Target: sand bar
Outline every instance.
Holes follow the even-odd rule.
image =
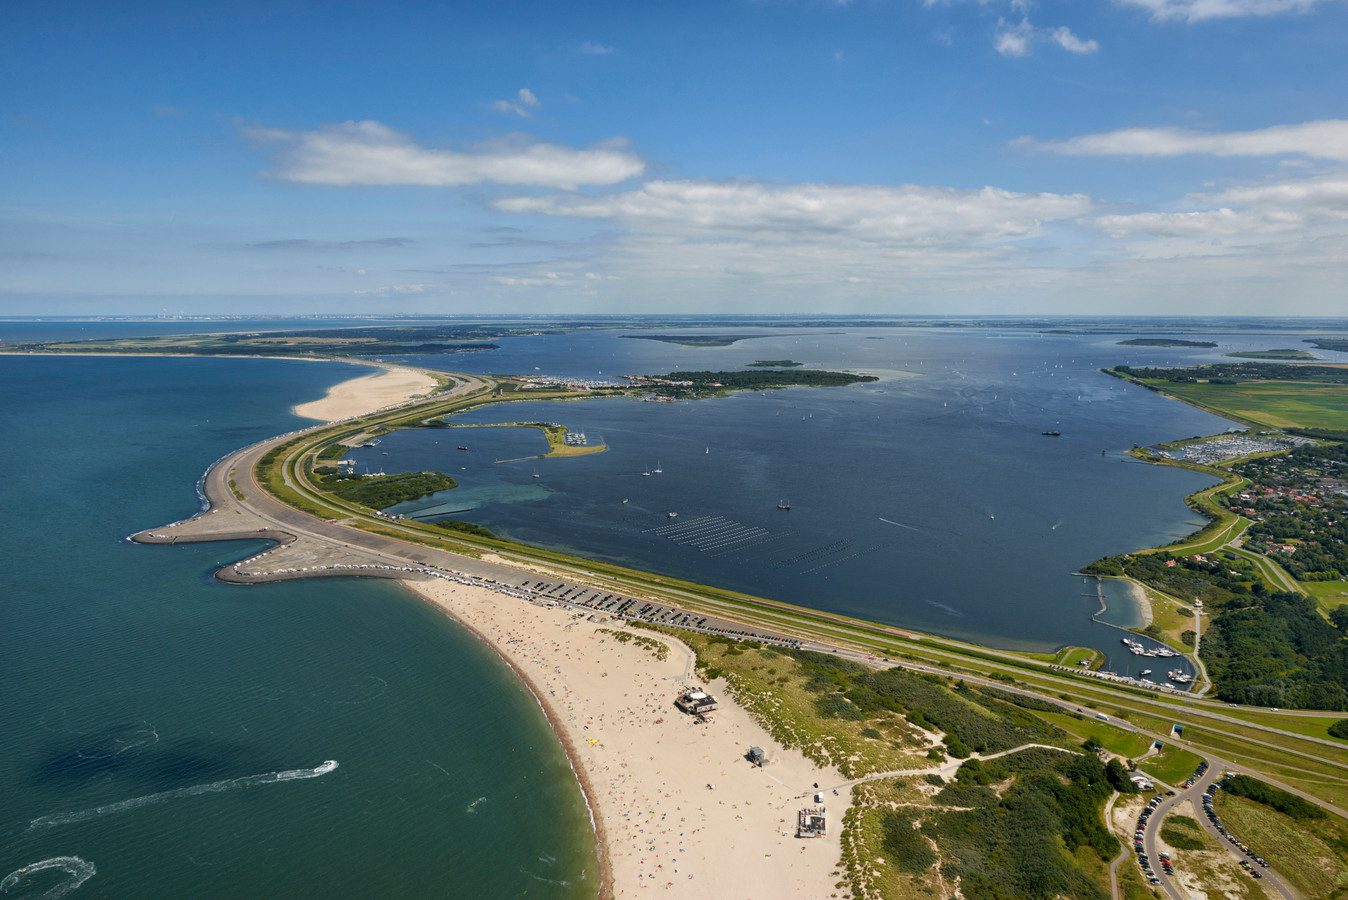
[[[331,387],[323,398],[293,407],[293,412],[302,417],[330,422],[375,411],[430,392],[436,385],[436,378],[421,370],[398,366],[381,366],[383,371],[345,381]]]
[[[1132,579],[1125,579],[1129,594],[1136,604],[1141,621],[1140,628],[1145,628],[1153,623],[1154,617],[1154,609],[1151,598],[1143,585]]]
[[[685,684],[695,684],[691,651],[679,641],[636,628],[635,633],[659,638],[671,647],[667,659],[659,662],[649,649],[618,641],[601,629],[626,630],[620,621],[595,621],[564,607],[546,607],[482,588],[446,581],[407,581],[405,586],[443,609],[489,644],[523,677],[541,703],[570,756],[595,817],[607,885],[601,896],[630,897],[653,894],[692,898],[828,897],[838,879],[840,820],[851,798],[849,789],[824,795],[829,826],[826,838],[795,838],[797,812],[813,800],[813,784],[834,785],[843,780],[836,770],[819,768],[798,752],[781,747],[728,696],[723,682],[705,686],[722,702],[711,724],[699,724],[672,705]],[[770,763],[761,769],[743,758],[750,745],[765,749]]]

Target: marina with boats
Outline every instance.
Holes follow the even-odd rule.
[[[1181,656],[1178,652],[1166,647],[1148,649],[1140,642],[1126,637],[1120,640],[1134,656],[1147,657],[1158,657],[1167,658]],[[1187,684],[1193,682],[1193,677],[1177,667],[1167,672],[1167,678],[1172,682],[1179,684]],[[1139,679],[1148,680],[1144,677],[1152,674],[1152,669],[1144,669],[1139,672]]]

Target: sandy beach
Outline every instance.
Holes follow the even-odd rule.
[[[345,381],[331,387],[324,398],[292,407],[294,413],[302,417],[330,422],[378,410],[429,392],[436,386],[434,377],[418,370],[404,367],[388,366],[383,371]]]
[[[450,614],[491,646],[521,675],[539,700],[568,753],[595,816],[607,886],[603,896],[624,897],[658,893],[693,898],[825,897],[833,892],[840,852],[838,825],[850,799],[850,791],[824,795],[830,831],[825,838],[799,839],[794,836],[798,810],[812,802],[813,784],[832,785],[844,780],[835,770],[820,769],[797,752],[781,747],[727,696],[723,683],[705,685],[722,703],[710,724],[699,724],[673,705],[685,685],[695,684],[691,650],[678,641],[637,628],[633,632],[659,638],[671,648],[662,662],[648,649],[617,641],[604,631],[626,629],[622,623],[548,606],[449,581],[408,581],[403,584]],[[758,769],[744,759],[750,745],[765,749],[770,764]]]
[[[1145,628],[1153,623],[1154,617],[1154,609],[1152,602],[1143,585],[1131,579],[1124,579],[1130,596],[1135,601],[1142,620],[1140,627]]]

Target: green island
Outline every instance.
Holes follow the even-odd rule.
[[[1246,359],[1267,360],[1314,360],[1319,359],[1308,351],[1293,349],[1272,349],[1268,350],[1240,351],[1225,353],[1225,357]]]
[[[788,359],[781,360],[758,360],[745,364],[746,367],[758,367],[762,368],[775,367],[781,368],[788,367],[800,367],[804,365],[803,363]]]
[[[685,335],[632,334],[623,336],[628,338],[663,342],[677,344],[683,346],[698,348],[710,348],[731,346],[739,341],[769,336],[762,334]]]
[[[1217,342],[1203,341],[1194,341],[1170,338],[1160,338],[1142,337],[1116,342],[1120,346],[1182,347],[1195,348],[1214,348],[1218,346]]]
[[[1348,339],[1316,338],[1318,339],[1307,339],[1306,342],[1317,348],[1327,350],[1342,352],[1348,352]]]
[[[457,482],[451,477],[435,472],[424,472],[369,476],[354,473],[344,474],[336,471],[334,467],[316,467],[317,483],[330,486],[333,495],[345,501],[372,509],[382,509],[410,500],[457,487]],[[323,469],[333,469],[329,473]]]
[[[836,387],[879,381],[876,376],[808,369],[770,370],[750,372],[702,371],[675,372],[657,376],[632,377],[633,387],[658,396],[669,397],[699,398],[719,395],[736,390],[767,390],[793,386]]]

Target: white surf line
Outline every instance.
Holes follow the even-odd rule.
[[[115,814],[149,805],[210,792],[221,792],[260,785],[315,778],[335,770],[338,766],[337,760],[329,760],[312,769],[287,770],[235,778],[160,792],[75,812],[52,814],[30,821],[29,830],[72,824],[107,815]]]
[[[40,895],[45,900],[56,900],[76,889],[96,873],[94,864],[74,856],[62,856],[51,858],[27,865],[7,875],[0,883],[0,890],[7,894],[12,889],[33,874],[51,869],[61,869],[69,876]]]

